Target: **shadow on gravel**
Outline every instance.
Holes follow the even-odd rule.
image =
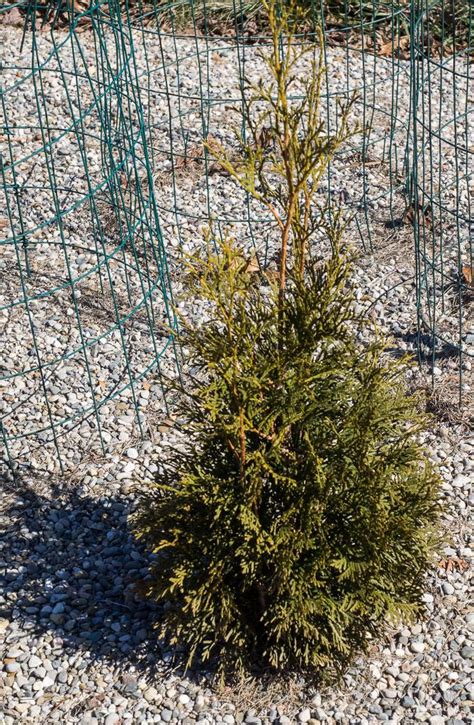
[[[431,335],[427,334],[419,334],[415,331],[411,332],[395,333],[391,331],[391,335],[395,342],[399,340],[403,341],[408,347],[410,353],[415,356],[417,348],[420,348],[420,361],[430,363],[432,360],[432,353],[433,339]],[[459,349],[454,345],[446,341],[438,340],[436,350],[436,361],[447,360],[455,360],[459,358]],[[388,347],[395,355],[402,356],[407,352],[406,346],[402,348],[394,347]]]
[[[122,661],[153,674],[155,664],[171,663],[174,654],[162,649],[151,624],[159,618],[160,608],[136,596],[133,585],[147,573],[150,559],[130,532],[129,516],[132,512],[130,502],[121,497],[92,498],[48,481],[35,487],[46,492],[40,496],[26,481],[16,477],[14,482],[0,481],[2,496],[2,538],[1,557],[5,563],[5,580],[0,587],[5,594],[0,599],[0,617],[20,620],[29,634],[50,632],[58,648],[70,651],[80,648],[87,649],[93,657]]]

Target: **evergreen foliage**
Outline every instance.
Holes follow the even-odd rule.
[[[162,632],[204,658],[219,654],[221,668],[245,666],[256,659],[277,668],[343,666],[385,622],[419,611],[426,569],[429,565],[437,512],[437,477],[425,459],[416,438],[424,423],[404,385],[403,364],[385,356],[380,338],[364,343],[368,324],[354,315],[349,262],[336,246],[331,258],[312,267],[304,280],[293,278],[284,299],[282,339],[279,318],[279,285],[261,286],[246,268],[245,259],[231,243],[225,241],[219,253],[191,261],[189,290],[209,301],[213,318],[200,328],[188,327],[183,334],[194,374],[189,390],[182,393],[180,417],[188,451],[178,453],[169,481],[144,497],[137,523],[139,531],[160,555],[147,585],[149,596],[168,602]]]
[[[216,658],[222,671],[245,668],[256,662],[277,669],[340,669],[391,621],[414,615],[421,609],[424,578],[436,539],[438,479],[417,440],[426,423],[405,383],[406,361],[391,359],[373,323],[355,313],[350,260],[342,245],[341,216],[314,209],[316,183],[336,148],[350,135],[347,112],[341,113],[342,127],[334,138],[326,138],[319,117],[318,88],[319,68],[307,82],[307,102],[292,104],[289,95],[295,64],[303,51],[289,41],[282,59],[280,34],[292,35],[286,15],[275,13],[275,2],[268,2],[269,20],[275,40],[268,61],[274,79],[273,94],[258,86],[248,108],[250,134],[238,163],[223,148],[208,143],[208,148],[235,179],[266,206],[274,216],[281,246],[277,277],[254,272],[245,253],[230,238],[208,241],[207,250],[188,259],[186,292],[190,300],[201,300],[210,316],[202,325],[191,324],[183,316],[181,339],[188,369],[182,387],[177,387],[177,427],[183,439],[156,488],[143,494],[135,529],[158,556],[144,586],[148,595],[165,604],[161,634],[189,649],[189,658]],[[332,253],[318,257],[312,243],[316,230],[324,231]],[[264,150],[266,125],[272,128],[272,148]],[[265,110],[255,117],[251,103],[263,102]]]

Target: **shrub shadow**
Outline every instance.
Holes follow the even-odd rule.
[[[87,649],[94,659],[106,659],[134,666],[152,678],[156,669],[181,669],[179,653],[165,648],[153,627],[160,617],[161,607],[137,595],[136,586],[147,574],[153,555],[146,553],[131,531],[130,516],[133,512],[133,503],[125,497],[105,495],[98,499],[51,481],[35,482],[34,486],[17,473],[13,481],[9,472],[0,477],[0,490],[2,494],[2,559],[5,566],[0,599],[0,618],[19,620],[30,636],[50,632],[65,651]]]

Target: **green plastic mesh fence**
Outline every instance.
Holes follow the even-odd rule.
[[[1,26],[2,50],[1,131],[2,135],[1,266],[0,316],[2,333],[2,351],[0,368],[2,437],[10,460],[32,460],[53,467],[58,459],[65,468],[78,464],[85,451],[99,453],[121,440],[113,422],[122,417],[123,429],[145,434],[144,406],[150,393],[142,384],[172,344],[173,315],[170,306],[170,284],[150,173],[141,97],[136,78],[133,37],[118,13],[107,18],[99,11],[88,12],[88,33],[78,33],[77,18],[66,28],[41,29],[41,18],[32,10],[25,33],[14,27],[17,16],[11,10]]]
[[[174,326],[170,282],[179,293],[181,253],[202,244],[202,229],[212,223],[217,233],[231,230],[264,267],[274,262],[272,220],[212,161],[202,142],[213,137],[232,150],[236,131],[246,136],[242,110],[248,96],[248,82],[266,78],[262,52],[269,42],[260,2],[239,0],[86,2],[26,0],[0,13],[2,44],[2,176],[5,212],[1,210],[1,307],[4,347],[0,367],[2,435],[10,460],[28,457],[40,461],[45,450],[55,450],[47,464],[52,469],[59,454],[65,468],[76,464],[86,451],[113,450],[134,435],[146,435],[167,412],[160,374],[178,367],[171,331]],[[396,300],[388,327],[406,349],[414,349],[451,400],[472,402],[472,227],[469,222],[472,193],[472,8],[466,0],[430,3],[335,0],[306,0],[309,16],[300,42],[313,42],[316,23],[323,27],[325,71],[321,115],[330,130],[338,124],[339,103],[356,95],[352,118],[369,130],[352,139],[334,159],[320,188],[321,201],[343,206],[349,217],[347,236],[366,254],[366,286],[372,311],[384,315],[380,300]]]
[[[474,399],[472,362],[474,358],[474,222],[472,217],[474,184],[474,5],[470,2],[445,2],[429,3],[424,0],[417,5],[412,24],[412,44],[411,73],[413,114],[410,138],[410,166],[417,290],[418,348],[431,362],[434,383],[440,370],[439,361],[446,361],[451,367],[451,386],[458,386],[459,400],[472,409]]]

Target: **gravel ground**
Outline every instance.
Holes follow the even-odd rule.
[[[348,672],[341,686],[319,691],[311,682],[248,683],[222,690],[212,687],[209,672],[182,673],[179,654],[156,641],[152,626],[160,611],[136,597],[134,584],[150,562],[129,531],[138,488],[152,483],[165,447],[172,443],[158,371],[148,371],[157,351],[167,346],[162,324],[167,321],[159,263],[146,246],[138,260],[133,245],[119,247],[106,196],[97,191],[111,276],[100,278],[92,219],[87,203],[64,214],[62,245],[58,225],[37,226],[55,215],[54,200],[47,192],[47,155],[29,156],[42,145],[31,129],[44,112],[58,128],[70,127],[71,115],[56,59],[50,58],[43,76],[45,100],[39,110],[34,104],[32,81],[25,78],[31,61],[28,50],[20,51],[21,29],[0,26],[5,86],[23,80],[6,98],[9,124],[15,127],[18,182],[24,185],[21,207],[33,272],[27,288],[39,352],[47,366],[46,395],[33,365],[30,320],[22,301],[20,263],[11,244],[1,246],[0,321],[3,345],[0,403],[17,477],[6,469],[3,478],[1,558],[4,576],[0,599],[2,722],[133,723],[139,722],[228,723],[301,722],[461,724],[471,722],[474,613],[470,606],[474,436],[450,403],[458,378],[458,359],[450,353],[439,357],[429,371],[439,382],[438,418],[426,438],[432,457],[441,467],[447,545],[427,583],[425,619],[392,632]],[[217,40],[209,48],[189,38],[149,37],[145,45],[136,35],[136,57],[142,85],[152,82],[144,102],[162,231],[175,293],[181,293],[180,246],[189,251],[202,242],[200,229],[210,212],[270,262],[274,251],[266,220],[258,208],[251,208],[252,226],[242,213],[244,199],[229,179],[215,172],[205,182],[197,144],[204,128],[227,143],[232,143],[232,99],[238,99],[236,67],[243,51]],[[362,60],[359,53],[352,54],[347,68],[340,48],[329,48],[330,87],[339,94],[360,87],[363,77],[376,80],[375,88],[368,82],[366,94],[378,92],[368,163],[363,168],[351,148],[333,164],[330,191],[358,215],[347,231],[354,244],[369,246],[368,229],[372,232],[372,254],[363,255],[354,272],[360,300],[392,338],[394,353],[415,349],[416,292],[407,226],[387,223],[403,215],[403,197],[387,191],[387,168],[400,162],[408,113],[408,65],[397,62],[397,110],[391,146],[384,141],[393,97],[385,90],[394,72],[391,61]],[[77,139],[70,133],[53,143],[60,203],[82,199],[87,189]],[[86,119],[88,171],[93,183],[101,185],[100,123],[93,111]],[[437,148],[447,200],[451,198],[458,161],[446,151],[453,128],[443,126],[446,143]],[[197,98],[196,46],[211,69],[203,91],[217,100],[202,113]],[[443,322],[448,340],[456,328],[455,290],[447,286]],[[448,120],[453,111],[452,95],[432,81],[433,105]],[[454,262],[458,253],[449,208],[444,217],[445,259]],[[94,76],[92,36],[87,31],[79,37],[85,65]],[[71,69],[75,46],[60,32],[64,44],[59,53],[63,72]],[[65,472],[61,475],[50,430],[41,430],[48,415],[55,424]],[[264,73],[261,62],[251,48],[245,50],[246,68],[255,78]],[[469,397],[474,389],[472,364],[467,356],[463,363],[464,394]],[[474,324],[465,319],[463,344],[474,353]],[[126,325],[114,325],[114,302],[123,317],[130,308],[135,312]],[[153,324],[143,300],[143,279],[152,294]],[[468,218],[467,179],[461,181],[460,208]],[[47,36],[41,36],[37,53],[45,60],[51,47]],[[161,369],[174,370],[171,349],[162,357]],[[164,62],[168,87],[176,92],[168,108],[164,91]],[[86,108],[91,89],[85,82],[78,94]],[[77,313],[71,302],[71,277],[75,280]],[[82,411],[102,402],[98,416]],[[461,236],[461,255],[467,255],[467,237]],[[45,304],[42,292],[58,287]],[[97,428],[100,421],[104,447],[99,446]],[[129,371],[136,384],[126,390]],[[361,104],[355,106],[354,118],[361,115]],[[146,63],[157,71],[147,77]],[[426,296],[440,294],[438,284]],[[423,376],[417,373],[413,383],[423,383]],[[91,341],[84,356],[83,339]],[[72,416],[73,424],[59,424]]]

